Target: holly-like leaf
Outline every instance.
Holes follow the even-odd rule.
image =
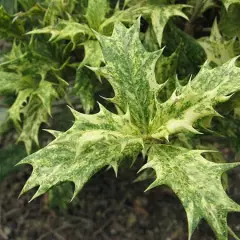
[[[112,166],[116,172],[121,161],[127,157],[131,157],[135,158],[142,148],[141,140],[137,136],[139,132],[130,122],[130,118],[129,113],[123,116],[118,116],[111,113],[102,107],[100,112],[93,115],[86,115],[73,111],[75,118],[74,125],[67,131],[61,134],[51,143],[46,147],[24,159],[21,163],[31,164],[34,168],[31,176],[24,187],[22,193],[36,186],[40,186],[33,198],[34,198],[44,193],[59,182],[68,181],[72,181],[75,185],[75,189],[74,196],[78,193],[83,186],[89,179],[93,175],[105,166]]]
[[[151,124],[151,136],[155,138],[161,138],[163,137],[168,139],[169,135],[180,132],[187,131],[194,133],[199,133],[193,126],[196,121],[204,117],[213,116],[220,116],[214,109],[214,107],[218,102],[223,102],[229,99],[229,95],[239,90],[240,88],[239,76],[240,72],[240,68],[235,66],[236,58],[234,58],[221,66],[211,69],[210,66],[206,63],[196,77],[183,87],[179,86],[168,100],[163,103],[157,103],[157,107],[156,114]]]
[[[85,24],[81,24],[71,20],[61,20],[55,25],[50,25],[44,28],[40,29],[36,29],[29,32],[27,33],[30,34],[51,34],[51,38],[48,40],[55,42],[66,39],[66,40],[70,40],[73,44],[73,48],[75,48],[78,43],[81,42],[81,37],[85,35],[90,36],[94,35],[93,34],[90,28]]]
[[[7,94],[8,92],[17,94],[17,97],[15,101],[8,111],[9,114],[8,119],[12,121],[20,134],[18,141],[24,141],[28,153],[30,153],[32,148],[32,143],[35,142],[38,146],[38,133],[40,126],[43,122],[46,123],[51,112],[52,103],[61,93],[63,89],[63,80],[59,80],[58,74],[60,67],[52,54],[48,49],[42,48],[40,43],[38,43],[38,47],[42,49],[40,50],[34,47],[36,43],[31,43],[34,45],[29,47],[22,47],[24,46],[14,44],[11,52],[5,57],[5,61],[0,66],[2,70],[1,75],[3,77],[0,82],[8,82],[5,85],[0,87],[0,92]],[[55,85],[49,81],[59,82],[58,87],[53,86]],[[25,53],[21,52],[25,50]]]
[[[29,88],[27,89],[23,89],[25,90],[20,91],[15,101],[11,107],[10,107],[8,111],[9,113],[9,117],[13,122],[16,128],[17,128],[20,132],[21,128],[20,124],[21,120],[20,116],[22,109],[27,102],[27,100],[33,92],[33,89]]]
[[[220,65],[226,62],[231,59],[235,56],[234,47],[234,45],[235,39],[230,40],[226,41],[225,40],[221,34],[220,34],[218,26],[216,19],[213,24],[210,37],[206,37],[200,38],[198,42],[204,49],[207,55],[207,59],[211,62],[211,61],[215,63],[216,65]]]
[[[32,145],[34,141],[38,147],[39,146],[38,135],[39,129],[42,123],[47,123],[48,119],[48,111],[38,99],[34,99],[34,100],[29,102],[28,104],[22,111],[24,115],[24,121],[20,136],[19,135],[18,142],[24,142],[26,149],[27,153],[30,154],[32,149]]]
[[[149,120],[153,117],[155,106],[155,97],[161,86],[157,84],[154,73],[155,65],[162,51],[152,52],[147,52],[144,48],[139,38],[140,21],[138,21],[129,29],[120,23],[115,26],[112,36],[108,37],[97,34],[97,37],[101,45],[104,58],[106,63],[105,67],[100,69],[100,72],[108,79],[114,90],[116,96],[110,100],[114,103],[124,112],[129,108],[133,123],[140,128],[142,133],[147,133]]]
[[[215,163],[208,161],[200,155],[205,151],[201,150],[190,150],[183,148],[170,145],[155,145],[150,149],[148,162],[141,169],[152,168],[156,171],[156,180],[150,185],[148,189],[161,185],[167,185],[174,191],[181,201],[187,214],[188,222],[189,240],[200,221],[200,220],[205,219],[214,231],[218,240],[228,240],[227,219],[227,213],[235,211],[240,211],[240,206],[228,197],[223,188],[221,181],[222,174],[228,170],[240,165],[240,163]]]
[[[75,120],[73,126],[66,132],[49,131],[57,138],[46,147],[22,160],[21,164],[29,164],[33,165],[33,171],[22,192],[23,193],[34,187],[40,186],[33,198],[44,193],[53,186],[61,182],[70,181],[75,184],[74,197],[91,176],[106,166],[112,166],[116,173],[121,162],[126,158],[135,158],[142,150],[149,155],[148,163],[142,168],[153,168],[156,172],[157,179],[150,187],[166,184],[172,188],[182,201],[187,213],[189,221],[189,232],[190,236],[201,219],[205,218],[213,228],[219,240],[227,240],[227,226],[226,219],[228,211],[240,211],[239,206],[228,198],[221,185],[221,174],[228,170],[240,164],[220,164],[209,162],[200,155],[204,151],[190,150],[175,146],[158,144],[158,139],[163,140],[172,134],[189,130],[196,134],[193,124],[202,118],[217,115],[214,107],[217,103],[226,101],[232,93],[240,90],[240,84],[239,79],[240,69],[235,66],[236,58],[216,68],[210,68],[209,64],[204,65],[196,77],[185,86],[178,84],[176,90],[166,102],[158,102],[158,95],[166,83],[159,85],[155,78],[155,69],[157,61],[161,55],[161,51],[147,52],[139,39],[140,19],[129,29],[120,23],[116,24],[112,36],[108,37],[96,33],[101,46],[104,58],[105,68],[92,68],[98,73],[103,74],[112,86],[115,94],[109,101],[113,102],[121,114],[117,115],[100,106],[100,112],[92,115],[82,114],[72,110]],[[206,189],[208,182],[212,184]]]
[[[101,63],[105,62],[104,61],[103,55],[102,52],[99,42],[95,40],[88,40],[82,44],[84,47],[84,58],[80,65],[80,67],[87,65],[93,67],[100,67]]]
[[[116,7],[112,16],[105,19],[99,28],[99,32],[109,35],[111,34],[115,23],[118,22],[126,23],[127,24],[131,24],[135,22],[138,17],[142,14],[143,15],[149,15],[149,12],[152,10],[148,7],[150,6],[143,6],[141,5],[143,4],[139,3],[123,10],[119,8],[119,5]]]

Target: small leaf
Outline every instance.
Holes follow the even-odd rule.
[[[80,65],[80,67],[84,65],[87,65],[93,67],[100,67],[101,63],[105,62],[104,61],[104,60],[101,48],[99,42],[95,40],[89,40],[81,44],[84,46],[84,51],[85,55],[83,60]]]
[[[21,120],[20,116],[23,105],[27,103],[27,100],[33,92],[33,89],[27,89],[20,91],[13,105],[9,108],[8,113],[9,111],[9,117],[14,123],[15,127],[19,130],[21,129],[20,123],[19,123]]]
[[[207,55],[207,58],[209,62],[213,61],[216,65],[220,65],[226,62],[232,58],[236,55],[234,51],[234,42],[237,40],[235,39],[229,41],[225,41],[223,37],[221,35],[218,28],[217,21],[215,20],[213,25],[212,28],[210,37],[205,37],[201,38],[198,40],[199,44],[203,47]]]
[[[40,29],[33,30],[27,33],[30,34],[51,34],[51,38],[48,40],[55,42],[66,39],[66,40],[70,40],[74,44],[73,48],[75,48],[77,44],[81,41],[81,37],[85,35],[89,36],[93,35],[92,31],[91,30],[87,25],[78,23],[74,21],[68,20],[61,20],[55,25],[50,25],[44,28]]]
[[[200,220],[205,219],[214,231],[218,240],[228,240],[227,213],[235,211],[240,211],[240,206],[229,198],[222,187],[221,179],[221,175],[228,170],[240,165],[240,163],[218,163],[209,162],[200,155],[205,151],[201,150],[190,150],[170,145],[155,145],[150,149],[148,163],[142,168],[153,168],[156,173],[156,180],[150,185],[149,189],[161,185],[167,185],[173,190],[180,199],[184,207],[187,214],[188,222],[189,240],[200,221]]]

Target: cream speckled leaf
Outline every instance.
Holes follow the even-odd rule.
[[[20,117],[21,111],[23,107],[24,104],[27,103],[27,100],[32,93],[33,93],[33,89],[25,89],[21,91],[20,91],[15,101],[11,107],[10,107],[8,111],[9,113],[9,117],[13,122],[17,129],[20,130],[21,128],[20,123],[21,119]]]
[[[153,115],[155,110],[155,98],[157,93],[161,86],[157,84],[154,72],[156,62],[162,51],[152,52],[147,52],[144,48],[139,38],[140,18],[132,27],[128,29],[121,23],[116,24],[112,36],[108,37],[97,34],[97,37],[101,45],[104,58],[106,63],[105,67],[100,69],[100,71],[108,80],[114,89],[115,97],[111,101],[115,103],[124,113],[128,106],[133,123],[138,126],[142,133],[147,133],[149,121]]]
[[[219,30],[218,25],[216,19],[213,24],[210,37],[205,37],[201,38],[198,40],[199,44],[203,47],[207,55],[207,58],[209,62],[213,62],[218,65],[220,65],[224,63],[234,57],[235,57],[234,46],[235,39],[229,41],[225,41],[223,37],[220,33]]]
[[[81,68],[84,65],[86,65],[94,67],[100,67],[101,63],[105,61],[104,60],[101,48],[99,42],[95,40],[88,40],[82,44],[84,47],[84,58],[80,65]]]
[[[75,121],[73,126],[67,131],[61,134],[57,134],[57,138],[46,147],[31,155],[20,162],[21,164],[25,163],[33,165],[33,171],[22,192],[23,193],[36,186],[40,186],[33,198],[42,194],[58,183],[65,181],[72,181],[75,185],[75,189],[74,196],[78,193],[83,186],[89,179],[93,175],[105,166],[112,166],[117,173],[118,164],[126,157],[131,157],[135,158],[142,148],[142,140],[138,138],[139,132],[130,122],[129,112],[124,115],[120,116],[111,113],[101,106],[99,113],[92,115],[81,114],[73,110]]]
[[[48,117],[48,112],[47,110],[41,102],[40,100],[34,99],[35,100],[29,102],[27,106],[23,109],[24,119],[23,125],[20,136],[19,135],[18,142],[24,142],[27,153],[30,154],[32,149],[33,142],[34,142],[39,146],[38,138],[38,134],[40,126],[43,123],[47,123]]]
[[[174,16],[180,16],[186,19],[188,19],[186,15],[182,12],[182,9],[186,7],[190,7],[187,5],[179,4],[175,4],[173,5],[169,5],[160,7],[156,7],[156,5],[151,12],[151,19],[154,31],[156,35],[157,40],[160,47],[161,47],[162,42],[163,32],[165,26],[170,18]]]
[[[142,15],[149,15],[150,10],[151,10],[148,5],[144,7],[140,4],[139,4],[132,6],[123,10],[119,8],[119,5],[117,5],[113,14],[111,17],[105,19],[101,25],[98,31],[107,35],[111,34],[112,32],[113,26],[117,21],[129,24],[130,23],[134,23],[139,16]]]
[[[227,215],[229,212],[240,211],[240,206],[228,197],[223,188],[221,181],[221,175],[228,170],[240,165],[240,163],[227,163],[225,164],[215,163],[208,161],[200,155],[205,151],[201,150],[190,150],[183,148],[170,145],[155,145],[150,149],[148,162],[141,169],[152,168],[156,171],[156,179],[149,187],[149,189],[160,185],[167,185],[173,190],[180,199],[186,211],[188,220],[189,240],[201,219],[205,219],[214,231],[218,240],[228,240],[227,219]]]
[[[198,75],[185,86],[179,86],[169,99],[166,102],[157,104],[157,109],[156,114],[151,123],[151,136],[155,138],[168,138],[169,135],[180,132],[186,131],[190,131],[194,134],[199,132],[193,128],[193,124],[198,120],[204,117],[211,116],[216,116],[220,115],[213,108],[217,103],[227,101],[229,95],[239,90],[240,90],[240,83],[239,79],[240,72],[240,68],[235,66],[236,57],[221,66],[211,69],[207,63],[203,66]]]
[[[44,28],[40,29],[33,30],[27,33],[30,34],[51,34],[51,38],[48,40],[51,41],[56,42],[64,39],[69,40],[71,40],[74,48],[78,42],[79,43],[82,35],[86,35],[89,36],[93,35],[93,34],[90,28],[85,24],[81,24],[74,21],[68,20],[61,20],[55,25],[50,25]]]

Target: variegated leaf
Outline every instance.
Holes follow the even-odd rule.
[[[215,163],[207,161],[201,154],[205,151],[201,150],[190,150],[183,148],[170,145],[155,145],[150,149],[148,162],[141,169],[152,168],[156,171],[156,180],[150,185],[148,189],[162,185],[167,185],[173,190],[180,199],[185,209],[187,215],[188,221],[189,240],[190,240],[192,235],[200,220],[205,219],[214,231],[218,240],[228,240],[227,215],[230,212],[236,211],[240,212],[240,206],[228,197],[223,188],[221,181],[222,174],[228,170],[240,165],[240,163]]]
[[[155,138],[164,138],[168,139],[169,135],[185,131],[190,131],[193,133],[199,133],[193,126],[196,122],[198,120],[204,117],[211,116],[218,116],[219,114],[214,110],[214,106],[219,102],[223,102],[229,99],[229,95],[240,90],[240,83],[239,79],[240,72],[240,68],[236,67],[235,64],[236,58],[235,58],[218,67],[211,69],[209,65],[206,63],[196,77],[185,86],[179,86],[169,99],[163,103],[157,103],[157,107],[156,114],[151,123],[151,136]]]
[[[100,69],[100,72],[108,79],[114,90],[116,96],[110,100],[114,103],[125,113],[128,107],[129,109],[133,123],[140,129],[143,134],[148,132],[148,124],[154,113],[155,109],[155,97],[161,86],[157,84],[154,73],[155,65],[162,51],[152,52],[147,52],[144,48],[139,38],[140,18],[132,27],[128,29],[120,23],[115,26],[112,36],[108,37],[97,34],[97,37],[101,45],[104,58],[106,63],[105,67]]]
[[[55,42],[66,39],[66,40],[70,40],[73,44],[73,48],[75,48],[78,43],[81,42],[81,37],[85,35],[90,36],[94,35],[93,34],[90,28],[85,24],[81,24],[74,21],[68,20],[61,20],[55,25],[50,25],[44,28],[40,29],[36,29],[29,32],[27,33],[30,34],[51,34],[51,38],[48,40]]]
[[[230,40],[226,41],[225,40],[221,34],[220,34],[218,26],[216,19],[213,24],[210,37],[205,37],[201,38],[198,40],[199,44],[203,47],[207,55],[207,58],[209,62],[213,61],[216,65],[220,65],[224,63],[232,58],[236,55],[234,51],[234,45],[235,39]]]
[[[46,147],[31,155],[20,162],[21,164],[25,163],[33,165],[33,171],[31,176],[24,187],[22,193],[36,186],[40,186],[33,198],[42,194],[58,183],[65,181],[72,181],[75,185],[74,197],[78,193],[85,183],[97,172],[105,166],[112,166],[117,173],[118,166],[124,158],[129,157],[135,158],[142,148],[142,140],[138,137],[139,133],[138,129],[131,124],[130,119],[129,112],[122,116],[114,115],[104,108],[100,106],[100,112],[93,115],[89,115],[83,114],[73,111],[75,118],[74,124],[69,130],[64,133],[57,134],[57,138]]]

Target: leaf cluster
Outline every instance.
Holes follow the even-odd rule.
[[[238,126],[239,110],[240,70],[237,56],[239,51],[239,28],[238,23],[240,4],[239,0],[207,1],[187,1],[187,4],[179,4],[172,0],[111,1],[105,0],[41,0],[37,1],[25,0],[15,0],[11,8],[4,2],[0,8],[0,36],[11,44],[10,50],[0,56],[0,94],[7,99],[12,97],[7,110],[8,114],[4,121],[2,133],[7,131],[6,124],[15,128],[18,133],[18,141],[24,142],[27,152],[32,152],[33,144],[39,145],[39,131],[43,123],[51,123],[50,117],[62,111],[61,106],[69,104],[75,122],[67,131],[47,130],[56,138],[45,147],[23,159],[19,164],[32,164],[33,170],[21,193],[25,192],[39,185],[39,187],[32,199],[36,198],[60,183],[69,181],[74,183],[73,199],[90,178],[103,168],[113,168],[116,174],[124,161],[132,163],[138,161],[140,153],[145,158],[145,162],[139,172],[143,172],[137,179],[155,178],[147,190],[162,185],[167,185],[177,194],[185,209],[188,220],[189,240],[201,220],[205,219],[214,231],[218,240],[228,240],[227,216],[229,212],[240,212],[240,206],[228,197],[225,191],[227,187],[227,171],[240,165],[236,163],[227,163],[220,154],[213,153],[216,149],[212,141],[216,136],[232,140],[232,150],[238,151]],[[232,123],[231,128],[223,127],[226,122],[222,115]],[[104,96],[101,100],[98,95]]]

